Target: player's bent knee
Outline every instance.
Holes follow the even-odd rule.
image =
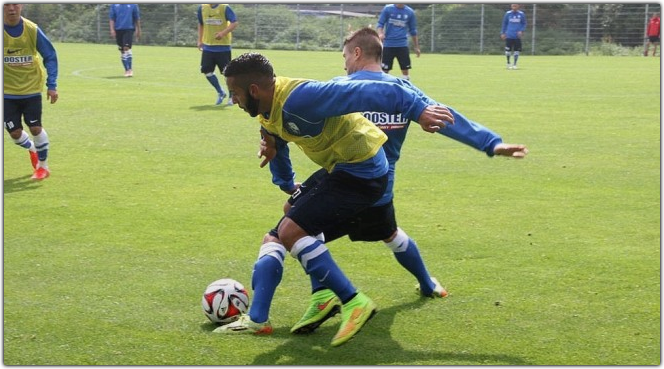
[[[269,233],[266,233],[263,238],[262,243],[265,244],[269,242],[274,242],[278,243],[281,241],[276,237]]]
[[[265,256],[269,256],[273,257],[283,264],[287,251],[284,246],[279,243],[275,242],[269,242],[262,245],[260,249],[258,259],[260,259]]]

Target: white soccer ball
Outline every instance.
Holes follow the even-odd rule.
[[[215,281],[209,284],[205,290],[202,299],[202,307],[205,314],[211,322],[221,324],[226,324],[234,321],[238,319],[240,315],[247,312],[249,304],[249,299],[248,294],[243,285],[234,279],[224,278]]]

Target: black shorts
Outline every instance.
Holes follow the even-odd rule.
[[[397,58],[399,65],[401,70],[411,69],[411,62],[408,47],[383,47],[382,62],[381,67],[384,71],[388,71],[392,70],[394,57]]]
[[[660,36],[648,36],[648,38],[649,42],[653,43],[658,42],[660,42]]]
[[[379,241],[389,239],[397,229],[394,206],[392,200],[389,203],[381,206],[372,206],[355,215],[346,222],[333,225],[323,230],[325,241],[329,242],[347,235],[353,241]]]
[[[21,121],[22,117],[28,127],[36,127],[41,126],[42,108],[42,95],[23,99],[4,99],[4,124],[5,128],[8,132],[12,132],[19,128],[24,129]]]
[[[116,42],[120,51],[122,51],[125,47],[129,49],[131,49],[133,40],[134,30],[130,29],[126,29],[124,30],[116,30]]]
[[[347,235],[353,241],[378,241],[388,239],[397,229],[394,206],[392,200],[389,203],[381,206],[370,206],[341,222],[335,222],[324,225],[322,231],[325,237],[325,241],[329,242]],[[315,187],[327,176],[327,172],[323,168],[315,173],[302,183],[300,189],[287,200],[292,205],[298,203],[298,200]],[[276,230],[272,230],[271,235],[276,236]]]
[[[315,236],[321,233],[325,233],[327,229],[335,229],[349,221],[380,199],[387,187],[388,174],[372,179],[367,179],[356,177],[344,171],[338,171],[329,173],[322,168],[305,182],[305,186],[292,195],[292,206],[286,216],[290,218],[310,235]],[[311,187],[306,183],[315,183]],[[275,235],[274,230],[269,233]]]
[[[224,69],[227,66],[231,59],[231,51],[215,52],[203,51],[201,58],[201,73],[206,74],[214,72],[216,66],[222,74]]]
[[[511,39],[510,38],[506,39],[505,50],[506,52],[511,51],[522,51],[522,43],[520,38],[515,39]]]

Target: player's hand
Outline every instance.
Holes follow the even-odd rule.
[[[47,92],[47,100],[50,100],[51,104],[54,104],[58,99],[58,94],[57,90],[53,90],[49,89]]]
[[[300,188],[301,184],[302,183],[296,182],[295,181],[294,186],[291,190],[284,190],[285,193],[289,195],[291,195],[297,191]]]
[[[505,34],[501,34],[500,36],[501,40],[505,40],[506,39],[506,35]]]
[[[415,47],[417,48],[414,48],[414,50],[416,54],[417,57],[419,58],[421,54],[421,51],[419,47]]]
[[[260,168],[262,168],[266,165],[276,156],[277,152],[276,146],[276,142],[275,138],[268,135],[262,135],[261,142],[260,140],[259,150],[257,154],[258,158],[264,157],[260,164]]]
[[[494,155],[510,157],[520,159],[524,158],[528,153],[528,148],[524,145],[519,144],[515,144],[499,143],[494,149]]]
[[[423,112],[420,116],[417,122],[421,125],[421,127],[424,131],[432,133],[438,131],[443,128],[448,124],[454,124],[454,118],[452,114],[448,108],[444,106],[440,105],[429,105]]]

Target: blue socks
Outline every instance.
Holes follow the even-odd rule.
[[[249,315],[252,321],[258,323],[262,323],[268,320],[270,307],[276,289],[282,279],[283,271],[283,263],[285,258],[286,250],[283,245],[273,242],[269,242],[262,245],[260,250],[258,259],[254,265],[254,269],[252,275],[252,282],[253,296],[249,311]]]
[[[223,92],[223,90],[216,75],[212,73],[210,74],[205,74],[206,78],[213,87],[214,87],[218,94],[222,94]]]
[[[419,250],[414,240],[413,240],[402,230],[398,228],[396,237],[390,242],[385,245],[392,250],[397,261],[407,270],[416,277],[420,285],[421,290],[424,295],[430,295],[433,291],[434,285],[421,257]]]
[[[321,284],[330,289],[341,299],[342,303],[350,301],[356,294],[356,289],[336,264],[324,243],[311,236],[306,236],[295,242],[291,250],[291,255],[297,258],[303,267],[306,273]]]

